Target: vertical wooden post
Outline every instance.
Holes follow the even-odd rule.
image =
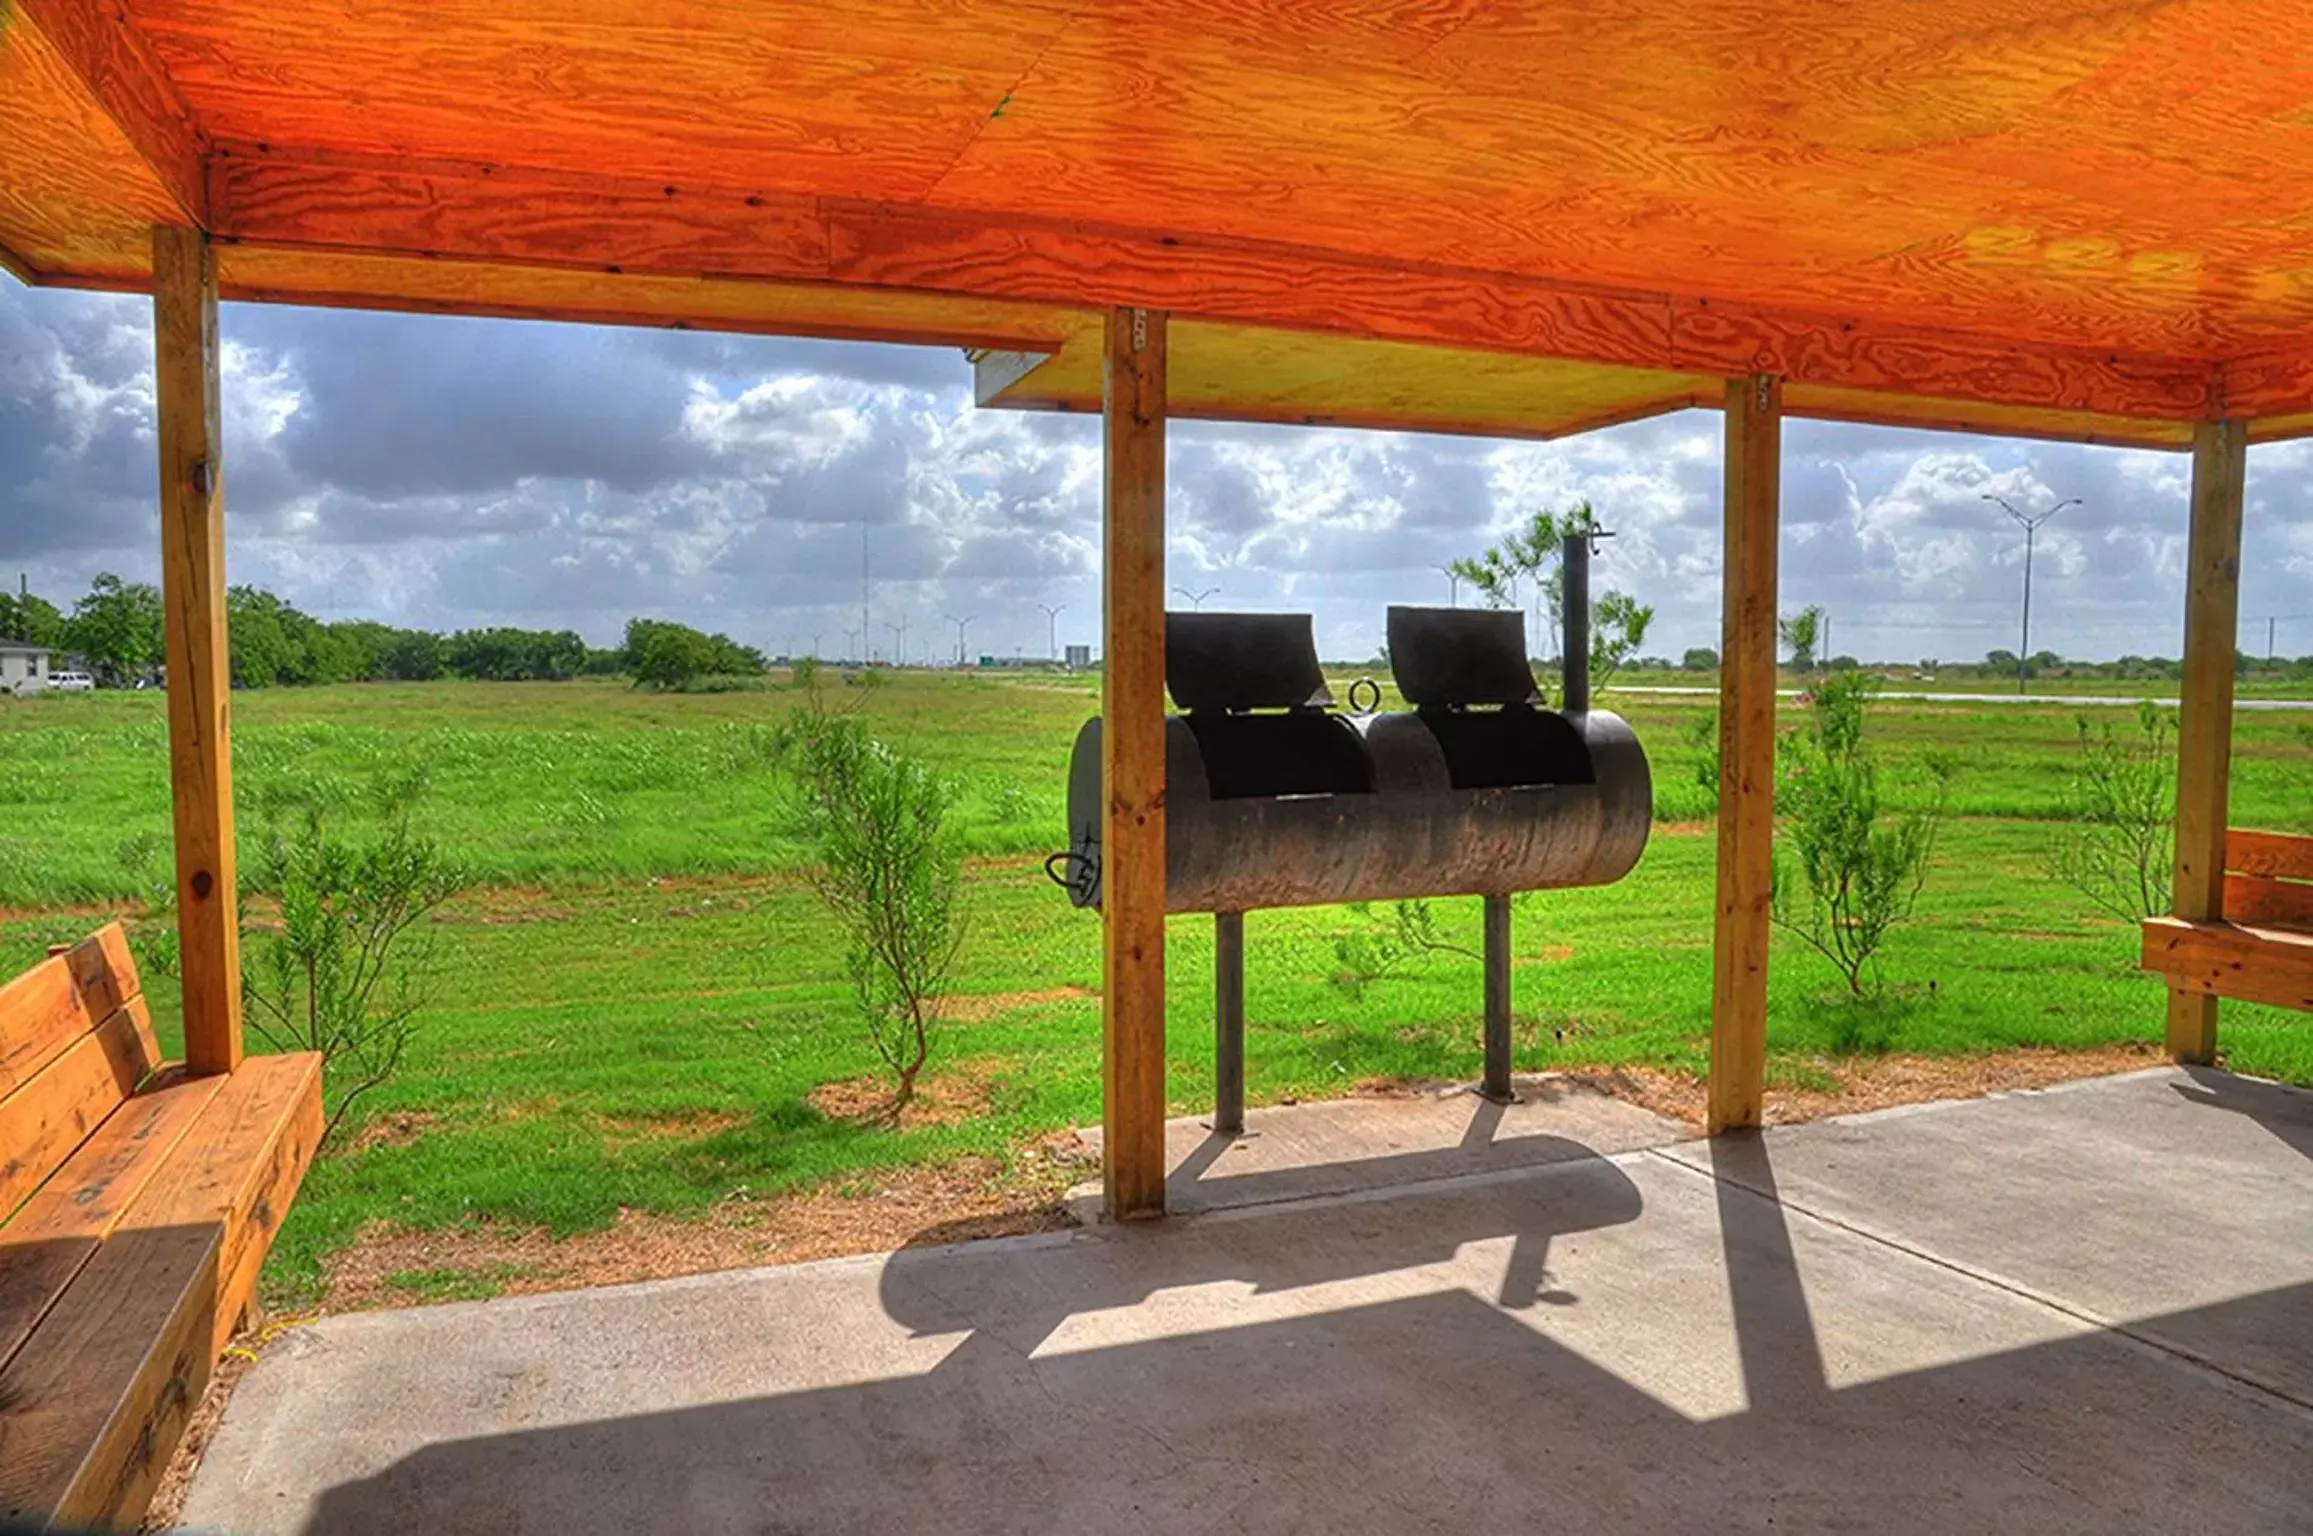
[[[1118,308],[1107,315],[1104,397],[1104,479],[1103,865],[1104,1189],[1111,1218],[1123,1220],[1162,1216],[1165,1196],[1165,927],[1166,883],[1164,663],[1166,328],[1162,312]]]
[[[1712,1014],[1707,1125],[1711,1134],[1760,1125],[1763,1107],[1773,823],[1781,381],[1764,375],[1727,383],[1726,417],[1718,842]]]
[[[2197,425],[2194,440],[2184,648],[2181,683],[2172,906],[2175,916],[2199,922],[2221,918],[2235,678],[2240,555],[2245,487],[2245,423],[2225,421]],[[2166,1050],[2179,1062],[2210,1063],[2215,1057],[2218,998],[2170,985],[2166,1026]]]
[[[226,1073],[239,1066],[243,1052],[233,806],[229,735],[229,687],[220,457],[221,398],[216,279],[208,237],[199,230],[162,227],[153,232],[154,323],[167,691],[186,1059],[194,1073]]]

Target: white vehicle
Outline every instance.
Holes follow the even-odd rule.
[[[49,674],[49,686],[54,690],[66,692],[82,692],[93,691],[96,685],[92,676],[84,672],[60,671]]]

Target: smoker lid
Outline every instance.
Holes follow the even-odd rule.
[[[1313,618],[1308,614],[1173,612],[1166,615],[1166,671],[1168,687],[1176,707],[1185,711],[1238,711],[1262,708],[1328,707],[1334,702],[1322,675],[1314,643]]]
[[[1399,693],[1414,706],[1530,703],[1541,698],[1526,653],[1523,615],[1515,610],[1502,610],[1393,606],[1388,609],[1387,624],[1390,661]]]

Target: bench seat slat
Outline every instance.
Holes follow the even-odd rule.
[[[190,1414],[201,1400],[215,1357],[212,1344],[221,1231],[212,1223],[114,1234],[92,1257],[0,1379],[0,1520],[12,1516],[66,1528],[135,1526]]]
[[[66,1049],[37,1074],[0,1100],[0,1220],[6,1219],[160,1064],[144,1002],[139,997]]]
[[[2228,874],[2224,885],[2223,910],[2226,920],[2239,924],[2313,930],[2313,882],[2279,880],[2250,875]]]
[[[2229,871],[2275,879],[2313,880],[2313,836],[2232,828],[2226,835],[2225,868]]]
[[[220,1296],[214,1320],[216,1348],[222,1350],[252,1296],[263,1257],[310,1164],[324,1127],[320,1056],[311,1053],[250,1057],[231,1075],[156,1176],[122,1217],[110,1242],[129,1232],[204,1222],[222,1224],[223,1239],[219,1268]]]
[[[2168,917],[2147,918],[2143,926],[2142,968],[2166,974],[2177,987],[2216,996],[2313,1011],[2313,935],[2282,928],[2260,927],[2224,922],[2199,923]]]
[[[0,1366],[5,1366],[224,1085],[223,1077],[179,1077],[136,1095],[114,1113],[0,1230]]]

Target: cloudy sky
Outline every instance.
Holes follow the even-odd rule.
[[[954,653],[955,617],[970,617],[970,651],[1043,653],[1053,604],[1061,643],[1097,638],[1098,422],[974,409],[961,355],[937,350],[230,305],[224,313],[230,578],[270,587],[313,613],[448,628],[498,623],[572,628],[610,644],[631,614],[678,618],[764,647],[852,654],[860,624],[862,536],[869,546],[873,647],[888,655],[904,619],[910,655]],[[1443,562],[1478,551],[1530,512],[1588,496],[1618,533],[1598,578],[1657,605],[1656,653],[1717,642],[1719,420],[1697,411],[1549,445],[1323,430],[1177,424],[1172,431],[1170,581],[1221,607],[1312,610],[1327,656],[1370,655],[1389,601],[1444,602]],[[1826,607],[1835,649],[1873,658],[1973,658],[2015,644],[2022,540],[1985,492],[2031,507],[2082,497],[2043,530],[2035,567],[2034,644],[2070,655],[2175,654],[2180,645],[2187,464],[2182,456],[1797,422],[1786,428],[1784,607]],[[141,299],[25,289],[0,277],[0,570],[66,601],[98,570],[156,577],[149,309]],[[2313,443],[2253,449],[2243,585],[2243,644],[2261,652],[2272,614],[2284,654],[2313,652]]]

